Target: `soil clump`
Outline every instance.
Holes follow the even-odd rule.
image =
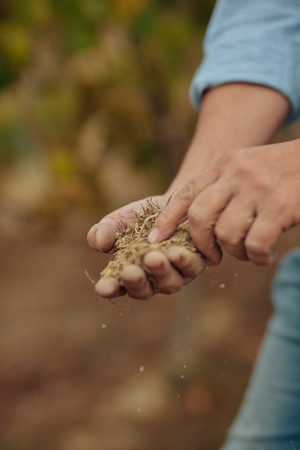
[[[146,253],[153,250],[157,250],[165,252],[172,246],[183,247],[190,251],[199,255],[202,260],[203,264],[199,273],[201,273],[206,269],[207,265],[204,257],[196,247],[192,239],[188,223],[184,223],[178,226],[176,230],[170,238],[160,243],[149,244],[148,240],[148,236],[154,225],[157,218],[163,210],[155,199],[150,198],[145,205],[141,204],[143,212],[134,209],[137,221],[135,225],[125,229],[120,229],[116,231],[116,240],[113,249],[114,259],[109,262],[107,266],[100,274],[100,278],[115,278],[122,284],[121,273],[126,266],[134,264],[141,266],[146,273],[150,281],[155,285],[154,281],[151,275],[151,271],[143,264],[143,259]],[[171,196],[168,201],[167,206],[171,198]]]

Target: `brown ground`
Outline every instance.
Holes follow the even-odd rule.
[[[107,263],[108,257],[90,250],[85,241],[86,232],[93,220],[85,222],[78,218],[65,227],[65,231],[48,240],[43,240],[32,234],[30,224],[25,222],[16,226],[2,227],[0,280],[1,292],[0,361],[0,450],[15,450],[175,450],[179,449],[216,450],[221,442],[240,400],[270,309],[268,301],[268,283],[274,268],[261,268],[226,257],[221,267],[209,269],[179,294],[168,296],[159,295],[147,302],[137,301],[124,297],[117,302],[123,313],[121,318],[108,302],[99,300],[83,272],[86,268],[95,279]],[[299,242],[298,231],[294,230],[286,235],[279,245],[280,252]]]

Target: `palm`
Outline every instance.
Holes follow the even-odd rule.
[[[159,286],[159,292],[170,294],[181,289],[183,285],[191,281],[198,274],[203,271],[203,259],[198,255],[187,250],[185,248],[173,247],[166,254],[156,250],[148,252],[143,259],[143,263],[149,270],[154,281],[155,286]],[[90,246],[96,250],[106,252],[110,251],[114,244],[115,240],[115,231],[120,228],[125,229],[137,222],[135,209],[142,212],[142,205],[146,206],[147,198],[139,201],[131,203],[107,215],[97,224],[92,227],[88,235],[88,241]],[[96,290],[102,297],[113,298],[128,293],[130,297],[138,299],[147,299],[153,296],[156,292],[146,273],[142,267],[132,264],[124,269],[121,275],[122,283],[114,278],[101,278],[96,286]],[[166,206],[169,196],[158,196],[154,198],[163,209]]]
[[[115,241],[115,231],[118,229],[126,229],[137,222],[135,209],[142,212],[142,204],[146,205],[147,198],[129,204],[107,215],[97,224],[92,227],[88,234],[88,241],[90,246],[96,250],[106,252],[110,251]],[[162,208],[165,207],[168,200],[168,196],[156,196],[154,197]]]
[[[114,226],[113,222],[115,222],[115,227],[125,229],[135,224],[137,220],[136,218],[136,214],[135,210],[142,212],[142,205],[146,205],[147,198],[129,204],[113,212],[106,216],[103,220],[108,220],[107,219],[111,221],[111,225]],[[167,196],[156,196],[152,198],[154,198],[163,209],[166,205],[168,198]]]

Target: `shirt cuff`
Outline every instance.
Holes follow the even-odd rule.
[[[208,89],[214,87],[227,83],[234,82],[245,82],[267,86],[281,92],[289,101],[291,105],[291,109],[289,114],[285,123],[287,125],[297,120],[300,116],[300,47],[294,44],[278,42],[278,38],[273,39],[268,38],[255,41],[232,40],[215,45],[211,45],[199,68],[196,72],[190,87],[190,98],[193,105],[199,110],[203,93]]]

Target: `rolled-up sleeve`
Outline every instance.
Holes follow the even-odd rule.
[[[300,118],[300,0],[218,0],[205,36],[204,45],[204,58],[193,79],[190,89],[190,98],[196,108],[200,107],[202,95],[209,88],[232,82],[246,82],[264,85],[276,89],[289,99],[291,110],[286,123],[290,123]]]

